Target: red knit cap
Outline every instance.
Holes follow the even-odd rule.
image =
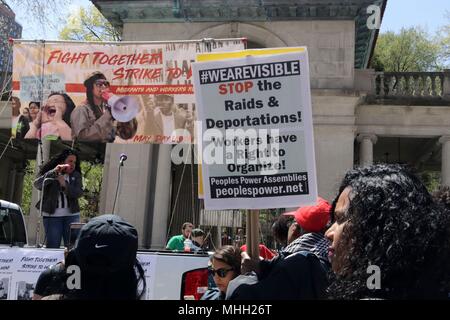
[[[301,228],[307,232],[319,232],[324,229],[328,222],[330,217],[331,205],[327,201],[320,197],[318,197],[316,205],[312,206],[307,206],[299,208],[295,211],[284,213],[284,215],[289,215],[294,216],[297,223]]]

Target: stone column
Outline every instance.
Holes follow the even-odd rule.
[[[358,135],[357,140],[360,144],[360,151],[359,155],[360,159],[360,166],[368,166],[373,164],[373,145],[377,142],[377,138],[376,135],[372,134],[362,134]]]
[[[122,144],[112,143],[107,145],[105,159],[100,205],[100,214],[110,213],[114,212],[136,227],[138,233],[139,247],[145,246],[146,233],[148,233],[146,225],[146,216],[151,210],[148,200],[153,191],[152,187],[152,154],[153,146],[150,144]],[[122,153],[126,154],[128,158],[121,169],[120,182],[119,179],[119,160]]]
[[[443,144],[442,145],[442,151],[441,178],[441,184],[444,185],[450,186],[450,136],[443,136],[439,139],[439,143]]]
[[[168,227],[167,223],[171,208],[171,170],[172,166],[171,155],[172,145],[166,145],[160,144],[158,152],[157,163],[151,163],[157,166],[156,180],[150,192],[154,193],[153,214],[151,226],[151,248],[157,249],[161,249],[165,248]]]

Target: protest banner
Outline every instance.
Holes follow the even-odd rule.
[[[40,274],[49,267],[63,260],[64,256],[63,250],[50,250],[36,249],[14,248],[0,248],[0,296],[3,292],[3,296],[0,299],[9,300],[31,300]]]
[[[154,294],[155,286],[153,285],[155,282],[155,277],[157,261],[157,256],[153,255],[144,254],[140,253],[142,254],[138,254],[137,258],[143,269],[145,274],[146,284],[146,291],[144,296],[145,300],[154,300]],[[141,290],[143,285],[141,282],[140,285],[139,290]]]
[[[193,66],[194,78],[194,87],[198,109],[198,118],[201,122],[201,149],[204,199],[206,209],[252,209],[293,207],[315,204],[317,193],[312,116],[309,78],[308,55],[305,47],[293,48],[265,49],[223,53],[199,54]]]
[[[38,279],[41,273],[51,266],[56,264],[64,260],[64,249],[22,248],[12,247],[10,248],[0,248],[0,300],[31,300]],[[157,260],[157,256],[143,252],[137,253],[137,258],[143,268],[145,275],[147,288],[143,299],[148,300],[154,299],[155,281],[155,276]]]
[[[13,105],[12,134],[15,138],[56,140],[54,139],[102,142],[129,143],[158,143],[167,144],[192,142],[195,130],[196,110],[193,93],[191,62],[195,61],[196,53],[239,50],[244,49],[245,39],[207,39],[203,40],[163,42],[123,42],[109,43],[91,42],[35,41],[15,40],[13,50],[13,94],[16,98]],[[24,120],[23,111],[32,102],[38,102],[41,106],[40,113],[30,113],[31,119]],[[49,97],[54,92],[67,94],[69,98],[61,96]],[[26,126],[23,121],[29,121],[29,130],[22,132]]]

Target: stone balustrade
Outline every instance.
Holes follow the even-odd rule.
[[[386,97],[399,97],[442,98],[444,94],[444,84],[445,76],[444,72],[376,72],[372,80],[372,87],[374,95],[381,98]]]

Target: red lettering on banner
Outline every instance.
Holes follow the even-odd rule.
[[[50,55],[47,61],[47,64],[53,63],[55,59],[57,64],[58,63],[69,64],[84,63],[89,53],[82,53],[84,52],[74,53],[66,52],[64,53],[60,50],[55,50],[50,52]]]
[[[124,55],[115,54],[109,55],[105,52],[99,51],[91,53],[79,52],[64,52],[61,50],[54,50],[49,53],[49,57],[46,64],[55,63],[69,64],[80,63],[84,63],[89,55],[92,54],[92,63],[94,64],[106,65],[104,64],[113,65],[150,65],[163,64],[163,59],[162,50],[152,53],[145,53],[123,54]]]
[[[113,80],[122,79],[139,79],[137,80],[147,79],[151,80],[154,79],[158,79],[161,77],[162,73],[162,68],[152,69],[138,69],[134,68],[130,69],[120,68],[113,72],[114,76]]]

